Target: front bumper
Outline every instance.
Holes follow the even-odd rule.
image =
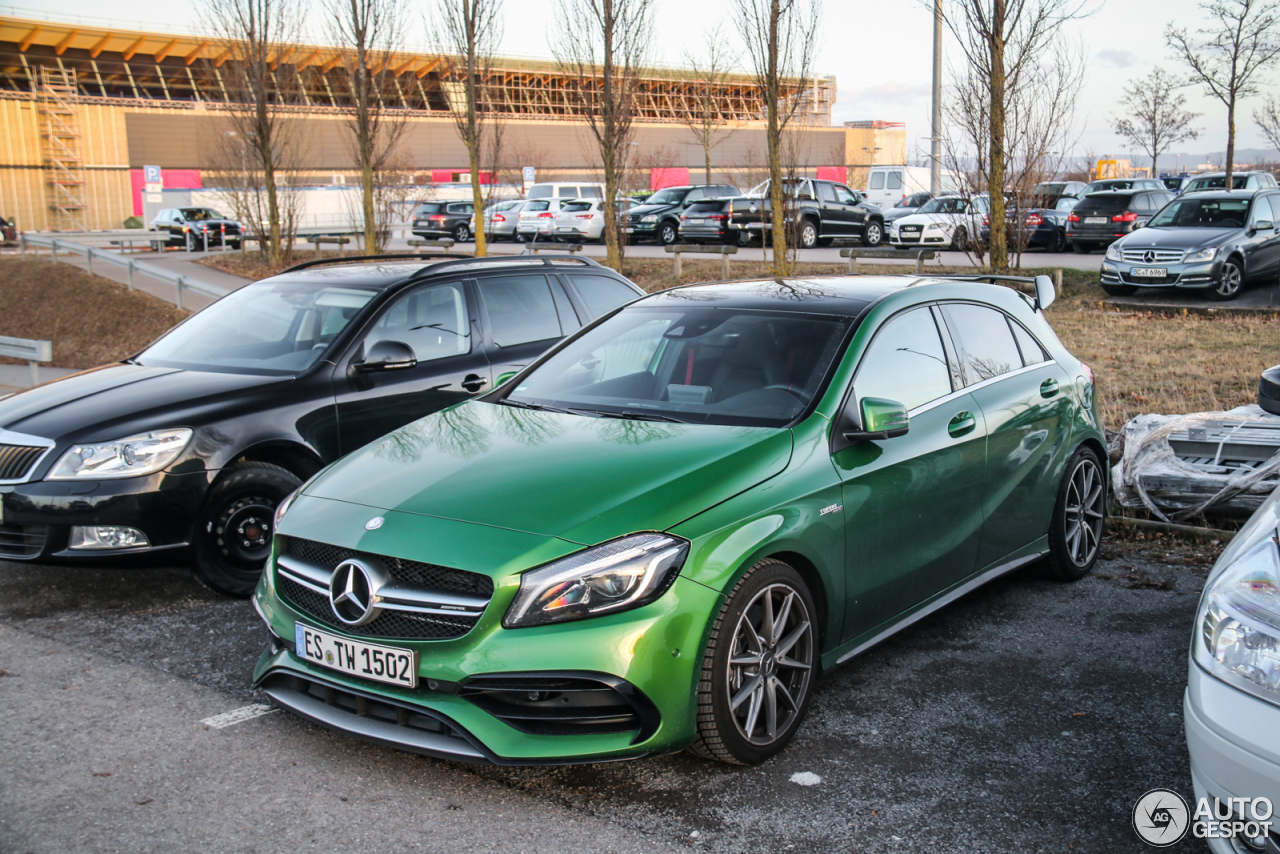
[[[623,229],[624,234],[635,240],[640,240],[648,238],[656,239],[659,222],[650,222],[644,223],[637,221],[630,221],[625,224]]]
[[[1101,265],[1100,278],[1102,283],[1143,287],[1204,289],[1215,285],[1218,281],[1220,273],[1220,263],[1216,260],[1211,262],[1166,264],[1155,263],[1147,265],[1105,259]],[[1162,278],[1146,277],[1132,275],[1135,268],[1141,269],[1146,267],[1164,268],[1167,274]]]
[[[1280,807],[1280,708],[1253,697],[1209,675],[1193,662],[1189,666],[1188,685],[1184,698],[1184,718],[1195,797],[1225,799],[1237,797],[1270,799],[1273,806]],[[1210,849],[1217,854],[1241,854],[1248,851],[1242,844],[1222,839],[1207,839]],[[1272,827],[1269,852],[1280,852],[1280,819]]]
[[[914,246],[927,245],[949,245],[951,241],[951,235],[945,232],[934,230],[919,232],[909,232],[905,234],[895,228],[889,232],[889,244],[894,245]]]
[[[658,601],[632,611],[564,624],[509,630],[500,621],[517,589],[518,579],[497,579],[497,588],[483,615],[469,633],[452,640],[404,640],[368,638],[373,643],[415,650],[418,656],[418,688],[378,683],[319,666],[295,655],[293,639],[298,622],[361,641],[366,638],[321,624],[277,595],[274,567],[265,574],[253,601],[273,637],[255,669],[254,681],[285,707],[337,731],[397,748],[462,761],[501,764],[570,764],[627,759],[684,748],[695,736],[696,690],[706,629],[720,597],[709,588],[681,577]],[[600,681],[617,683],[619,692],[635,691],[635,704],[651,706],[650,723],[621,732],[580,731],[569,725],[559,732],[521,730],[467,692],[495,678],[568,673],[587,674]],[[381,718],[370,720],[369,702],[380,703]],[[414,714],[425,718],[418,727],[408,725]],[[344,702],[356,711],[333,707]],[[358,711],[361,696],[367,713]]]
[[[214,473],[173,474],[162,472],[150,476],[98,481],[39,481],[0,487],[0,501],[3,505],[3,522],[0,526],[0,560],[22,560],[40,563],[63,563],[105,566],[185,562],[198,513]],[[77,525],[118,525],[136,528],[145,533],[151,545],[147,547],[101,551],[72,550],[67,548],[70,528]]]

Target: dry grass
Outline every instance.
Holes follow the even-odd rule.
[[[1280,360],[1280,316],[1222,311],[1211,314],[1120,311],[1106,303],[1095,272],[1064,269],[1064,295],[1048,312],[1049,319],[1067,348],[1095,370],[1104,420],[1108,427],[1116,430],[1137,413],[1174,413],[1225,409],[1255,401],[1258,373]],[[631,258],[624,263],[624,274],[649,293],[677,285],[719,279],[719,259],[684,259],[682,277],[675,279],[670,258]],[[242,262],[237,252],[205,259],[202,263],[235,274],[257,279],[275,272],[253,254]],[[764,261],[732,259],[730,270],[734,278],[768,278],[769,270]],[[843,272],[843,264],[801,264],[796,266],[796,276],[834,275]],[[863,265],[863,272],[896,274],[912,272],[908,265]],[[926,273],[970,273],[971,268],[945,268],[926,265]],[[1027,268],[1018,274],[1052,273],[1049,269]],[[298,253],[296,261],[311,260],[313,252]],[[742,255],[757,256],[759,249],[749,249]]]
[[[222,272],[254,280],[265,278],[277,274],[294,265],[322,258],[339,258],[338,250],[324,250],[318,257],[313,249],[300,249],[294,252],[292,261],[274,266],[268,263],[264,255],[256,252],[249,252],[242,255],[238,252],[212,254],[196,260],[196,262]],[[352,250],[346,250],[344,256],[352,256],[358,254]],[[386,254],[412,254],[412,253],[392,251]]]
[[[87,368],[128,357],[187,316],[186,312],[156,298],[65,264],[56,264],[50,261],[4,256],[0,264],[0,334],[17,337],[50,340],[53,346],[53,365],[71,368]]]

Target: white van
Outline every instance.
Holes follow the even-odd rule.
[[[565,182],[563,183],[536,183],[530,186],[526,199],[576,199],[580,198],[599,199],[604,199],[604,183],[573,183]]]
[[[887,166],[875,166],[870,169],[865,194],[869,202],[883,209],[891,207],[905,197],[914,193],[930,191],[930,169],[926,167],[914,167],[899,165]],[[952,171],[944,169],[941,173],[941,193],[961,192],[964,188],[963,178]]]

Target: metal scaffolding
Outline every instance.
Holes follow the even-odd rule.
[[[83,201],[85,183],[84,166],[80,151],[81,137],[77,102],[78,90],[75,71],[41,65],[39,69],[37,100],[43,164],[46,175],[46,198],[50,213],[50,226],[57,231],[87,231],[87,207]]]

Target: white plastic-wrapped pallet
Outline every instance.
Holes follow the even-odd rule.
[[[1148,414],[1135,417],[1124,428],[1124,454],[1111,473],[1116,499],[1126,507],[1145,507],[1163,521],[1179,522],[1201,514],[1248,517],[1280,483],[1280,417],[1265,412],[1253,404],[1222,412],[1206,412],[1172,416]]]

